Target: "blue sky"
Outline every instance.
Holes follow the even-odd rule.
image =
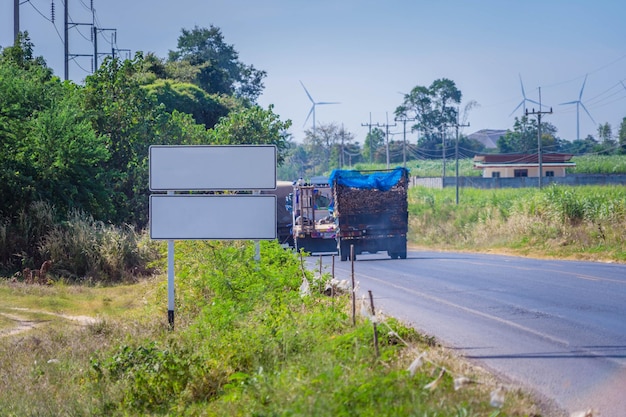
[[[580,136],[596,135],[598,124],[608,122],[616,135],[626,111],[626,64],[626,3],[622,0],[527,0],[523,2],[504,0],[377,1],[365,0],[318,0],[314,2],[297,0],[221,0],[217,1],[195,0],[93,0],[99,27],[117,29],[117,48],[154,53],[162,58],[175,47],[182,28],[218,26],[229,44],[233,44],[243,62],[266,71],[265,90],[258,102],[266,108],[270,103],[283,120],[291,118],[293,139],[300,141],[312,123],[311,119],[304,125],[311,103],[301,85],[301,80],[316,101],[333,101],[341,104],[317,106],[316,123],[342,123],[362,144],[368,129],[361,125],[369,122],[393,124],[393,111],[402,102],[403,94],[417,85],[428,86],[437,78],[450,78],[463,93],[462,107],[473,99],[479,104],[466,116],[470,126],[462,131],[467,134],[482,129],[512,129],[515,117],[523,115],[521,109],[511,114],[523,99],[520,83],[521,76],[527,98],[539,101],[539,87],[543,103],[554,110],[543,118],[556,126],[560,137],[571,140],[577,137],[576,106],[559,104],[578,99],[583,82],[587,78],[582,100],[595,122],[580,107]],[[55,0],[56,24],[49,23],[51,0],[30,0],[20,6],[21,29],[29,31],[37,55],[42,55],[58,76],[63,76],[63,1]],[[13,43],[13,0],[0,0],[0,46]],[[70,30],[70,54],[89,54],[93,51],[86,25]],[[68,0],[72,22],[91,23],[90,0]],[[80,57],[70,64],[70,77],[80,83],[87,74],[92,60]],[[111,31],[104,31],[98,42],[100,51],[110,50]],[[403,136],[402,123],[389,130],[399,141]],[[408,132],[406,137],[413,142],[418,134]]]

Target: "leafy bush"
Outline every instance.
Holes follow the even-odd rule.
[[[117,407],[139,411],[153,411],[166,408],[173,398],[180,398],[191,385],[192,381],[197,378],[205,379],[212,373],[206,362],[194,354],[187,348],[180,348],[175,344],[162,348],[153,340],[145,345],[134,346],[124,345],[119,347],[116,353],[101,362],[92,358],[91,367],[94,374],[94,384],[104,384],[114,382],[123,386],[123,398],[120,404],[114,405],[105,403],[104,409],[113,409]],[[216,389],[211,393],[204,392],[203,400],[208,399],[216,395]],[[217,387],[223,385],[223,381],[216,381],[212,386]]]

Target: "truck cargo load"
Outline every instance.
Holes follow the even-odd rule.
[[[352,170],[334,170],[328,180],[332,190],[333,204],[331,208],[337,227],[336,234],[337,246],[341,260],[346,261],[350,256],[350,247],[353,246],[353,259],[362,252],[375,253],[385,250],[392,259],[396,258],[405,259],[407,255],[408,209],[408,171],[405,167],[391,170],[364,171]]]

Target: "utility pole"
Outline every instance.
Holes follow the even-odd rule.
[[[526,108],[526,116],[531,115],[536,115],[538,120],[538,166],[539,170],[538,177],[538,186],[541,190],[542,186],[542,178],[543,174],[542,159],[542,146],[541,123],[541,119],[543,114],[552,114],[552,108],[548,111],[541,111],[542,106],[541,101],[541,90],[539,86],[539,110],[535,112],[534,107],[530,113]]]
[[[20,13],[19,8],[20,4],[20,0],[14,0],[14,45],[17,43],[19,35],[20,29]]]
[[[94,23],[92,32],[93,36],[94,54],[93,53],[94,65],[94,72],[96,72],[98,68],[98,59],[100,55],[108,55],[108,53],[99,53],[98,50],[97,37],[99,32],[108,31],[113,31],[116,35],[116,29],[106,28],[97,28]],[[112,46],[112,52],[113,58],[115,54],[115,50]]]
[[[456,137],[455,152],[456,174],[456,205],[460,204],[459,203],[459,160],[458,156],[459,140],[459,127],[469,127],[470,125],[469,123],[465,124],[460,124],[458,119],[459,115],[458,109],[457,112],[457,123],[454,125],[456,129]]]
[[[394,127],[397,125],[394,121],[394,125],[390,125],[388,121],[388,112],[386,112],[386,124],[382,125],[377,123],[377,127],[385,127],[386,131],[386,163],[387,169],[389,169],[390,163],[389,142],[389,127]]]
[[[65,0],[64,3],[64,80],[69,80],[69,42],[68,27],[69,5],[69,0]]]
[[[413,118],[409,118],[405,115],[402,115],[401,119],[397,117],[393,120],[398,121],[402,121],[403,123],[403,167],[406,168],[406,125],[407,121],[414,121],[417,119]]]
[[[370,142],[369,144],[370,148],[370,164],[374,161],[372,160],[373,156],[372,140],[371,133],[372,127],[373,125],[371,119],[371,113],[370,111],[369,123],[361,123],[361,126],[368,126],[369,129],[368,133],[368,137]]]
[[[64,3],[64,78],[66,81],[69,80],[69,60],[78,57],[93,57],[93,54],[69,54],[69,29],[80,25],[93,27],[93,23],[69,23],[69,0],[65,0]],[[94,29],[90,29],[91,32]]]

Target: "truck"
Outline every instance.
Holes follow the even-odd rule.
[[[286,200],[293,190],[293,185],[292,181],[277,181],[275,190],[263,190],[259,193],[264,194],[275,195],[277,203],[276,206],[277,234],[277,239],[282,246],[293,246],[292,233],[291,229],[292,221],[292,216],[285,203]]]
[[[393,259],[406,259],[407,253],[409,172],[406,168],[400,167],[390,170],[334,170],[329,179],[331,187],[333,203],[332,209],[336,227],[336,244],[341,261],[355,260],[357,255],[364,252],[373,253],[384,251]]]
[[[287,206],[292,214],[292,237],[293,247],[298,251],[302,250],[314,254],[326,254],[337,253],[335,220],[330,210],[332,198],[330,185],[327,177],[312,177],[309,181],[298,180],[293,183],[293,190],[287,201]]]

